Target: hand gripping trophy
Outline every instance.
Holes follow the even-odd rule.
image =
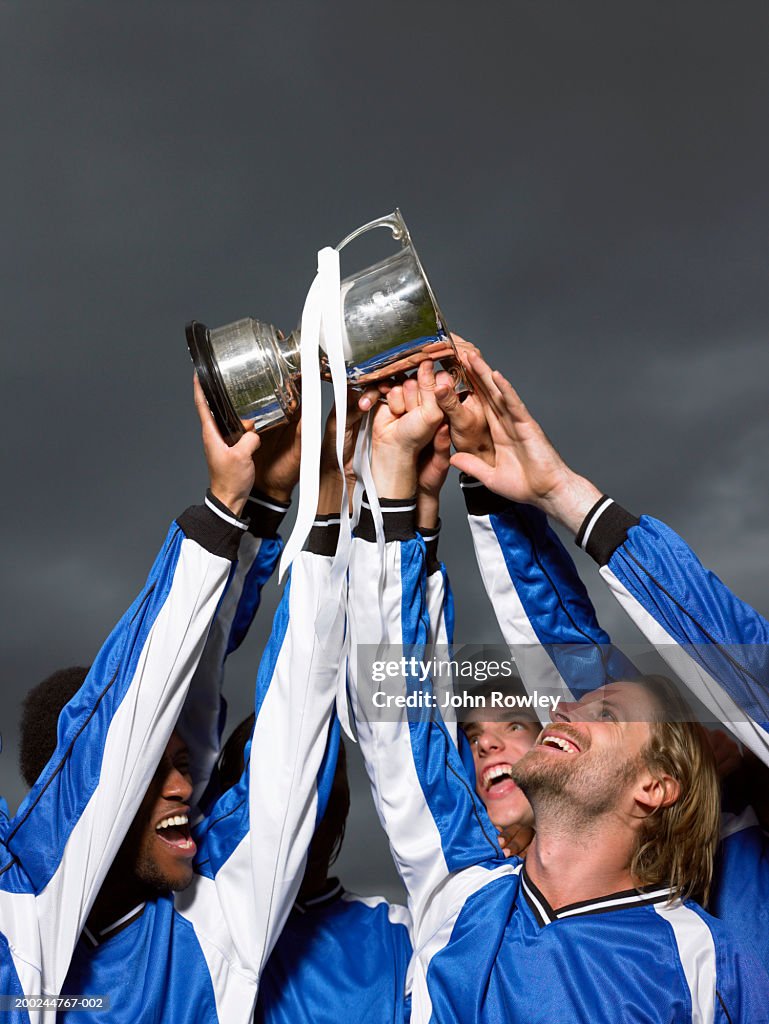
[[[389,228],[401,247],[395,254],[340,281],[342,344],[347,381],[353,386],[361,386],[410,372],[427,358],[441,362],[462,389],[467,387],[456,349],[399,209],[360,227],[335,246],[338,252],[361,235],[377,227]],[[223,437],[233,444],[243,432],[242,420],[254,420],[253,429],[258,432],[296,417],[300,407],[300,328],[286,337],[272,325],[248,317],[212,330],[196,320],[186,326],[187,343],[205,395]],[[330,364],[320,336],[319,369],[322,379],[331,380]]]

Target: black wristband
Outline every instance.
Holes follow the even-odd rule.
[[[584,550],[601,566],[607,564],[618,547],[624,543],[629,529],[640,522],[639,518],[631,514],[607,495],[603,495],[594,505],[585,517],[575,538],[575,543]]]
[[[412,539],[416,536],[415,518],[416,514],[416,497],[408,499],[398,499],[378,498],[383,517],[385,541],[402,541]],[[360,518],[355,533],[356,537],[372,542],[376,540],[376,534],[372,512],[364,493],[362,502]]]

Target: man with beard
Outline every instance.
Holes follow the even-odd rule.
[[[755,672],[766,657],[769,623],[728,592],[671,530],[647,516],[637,520],[568,468],[508,384],[474,353],[468,356],[468,371],[473,373],[477,392],[461,406],[448,391],[438,396],[449,418],[457,447],[476,458],[468,464],[481,476],[497,473],[488,418],[507,452],[506,474],[497,474],[503,496],[490,491],[479,480],[464,476],[461,482],[480,570],[506,642],[514,649],[527,689],[554,689],[572,700],[607,682],[640,674],[600,626],[587,592],[568,553],[548,522],[546,512],[576,534],[603,567],[603,574],[639,626],[658,644],[662,628],[668,634],[658,651],[691,682],[712,713],[725,717],[731,712],[732,727],[752,749],[724,787],[725,805],[709,909],[754,949],[760,962],[769,963],[769,842],[751,803],[759,808],[769,769],[757,757],[769,762],[765,723],[769,702]],[[734,748],[722,733],[710,735],[720,749]]]
[[[360,535],[355,541],[350,571],[350,633],[360,659],[351,659],[352,693],[359,739],[397,865],[409,894],[415,945],[412,1021],[422,1022],[523,1020],[540,1023],[563,1017],[580,1022],[665,1022],[691,1020],[766,1022],[769,978],[722,926],[689,898],[707,895],[718,824],[718,790],[712,754],[698,726],[677,719],[675,695],[662,681],[624,682],[585,697],[577,707],[560,705],[556,717],[514,769],[513,776],[532,804],[537,829],[525,859],[503,859],[492,823],[468,782],[452,738],[437,712],[396,721],[373,721],[361,703],[360,673],[365,671],[366,646],[391,643],[418,650],[428,641],[423,548],[406,513],[415,487],[416,455],[442,421],[433,382],[422,373],[418,405],[410,407],[396,388],[374,421],[372,468],[378,492],[393,511],[385,522],[385,560],[381,574],[376,544]],[[417,676],[404,678],[404,695],[418,691]]]

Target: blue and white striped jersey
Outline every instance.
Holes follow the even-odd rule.
[[[110,995],[112,1009],[91,1019],[117,1024],[140,1021],[251,1022],[259,978],[289,912],[303,876],[307,849],[324,807],[334,770],[338,729],[333,726],[333,709],[340,668],[338,655],[343,639],[344,617],[340,611],[324,644],[317,639],[313,625],[320,605],[327,600],[331,558],[305,551],[295,559],[258,671],[255,700],[256,722],[246,753],[246,767],[240,781],[216,800],[203,820],[192,829],[197,846],[193,882],[186,891],[149,902],[96,936],[85,933],[77,945],[65,991]],[[125,986],[135,987],[135,978],[142,979],[144,996],[123,993]]]
[[[103,880],[142,799],[184,703],[214,615],[227,583],[245,525],[223,520],[211,505],[189,509],[173,524],[142,591],[105,642],[80,690],[60,714],[56,751],[14,817],[0,819],[0,994],[56,995],[61,991],[73,950]],[[24,1010],[5,1018],[14,1021],[54,1019],[54,1012],[28,1014]]]
[[[311,900],[295,904],[262,976],[255,1018],[256,1024],[336,1024],[353,1020],[362,1024],[407,1024],[411,999],[407,994],[407,974],[412,952],[408,911],[381,898],[365,898],[346,892],[336,879],[330,879],[328,892]]]
[[[531,691],[543,685],[543,676],[563,689],[568,700],[609,682],[639,674],[621,652],[617,651],[599,625],[593,608],[573,561],[541,512],[531,507],[509,503],[465,477],[463,485],[471,529],[481,572],[506,642],[515,649],[524,684]],[[725,922],[741,941],[752,947],[761,962],[769,965],[769,841],[749,808],[739,815],[725,813],[709,905],[713,914]],[[668,593],[667,575],[673,574],[678,586],[703,595],[711,585],[714,597],[724,597],[724,587],[702,567],[678,537],[658,523],[653,528],[666,538],[655,554],[655,587],[649,583],[646,603],[652,614],[664,622],[670,619],[657,592]],[[750,609],[734,598],[721,602],[721,636],[736,637]],[[592,530],[593,551],[609,555],[599,517]],[[750,691],[743,695],[738,689],[741,675],[732,673],[732,696],[752,698]],[[687,585],[678,577],[682,560],[692,575]],[[630,612],[637,602],[628,592],[623,600]],[[630,550],[618,560],[622,566],[636,553]],[[688,670],[692,662],[687,658],[674,661]],[[736,610],[740,616],[728,624],[725,618]],[[615,506],[611,530],[615,530],[619,513]],[[686,622],[687,608],[677,610],[678,617]],[[639,608],[633,616],[648,624]],[[753,612],[753,630],[761,617]],[[710,634],[713,625],[707,622],[703,628]],[[716,680],[710,679],[711,692],[715,692]],[[536,646],[542,645],[542,655],[536,655]],[[672,571],[668,560],[675,558]],[[698,656],[707,662],[706,652]],[[661,651],[670,660],[671,652]]]
[[[522,1019],[533,1024],[562,1018],[587,1023],[624,1021],[668,1024],[672,1021],[753,1022],[768,1020],[769,978],[748,954],[732,943],[721,924],[692,903],[667,903],[668,892],[616,893],[583,905],[552,910],[531,885],[527,894],[520,860],[504,860],[495,833],[439,714],[395,721],[372,721],[359,701],[358,659],[350,659],[351,693],[361,747],[373,785],[375,802],[387,830],[395,861],[408,891],[414,938],[412,1017],[413,1022],[485,1022]],[[380,573],[377,546],[361,538],[354,540],[350,574],[349,620],[352,646],[388,643],[425,646],[429,635],[423,541],[386,528],[385,563]],[[406,678],[405,691],[420,688],[416,678]]]

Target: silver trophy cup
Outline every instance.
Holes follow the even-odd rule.
[[[457,352],[399,209],[357,229],[339,243],[338,250],[372,228],[387,227],[401,247],[397,253],[341,281],[345,364],[350,385],[358,387],[411,371],[427,358],[441,362],[459,384],[466,385]],[[253,429],[260,431],[297,417],[300,403],[300,329],[285,337],[274,326],[248,317],[212,330],[194,320],[186,326],[187,343],[204,393],[223,437],[233,444],[244,432],[241,420],[255,420]],[[319,351],[321,377],[331,379],[325,352]]]

